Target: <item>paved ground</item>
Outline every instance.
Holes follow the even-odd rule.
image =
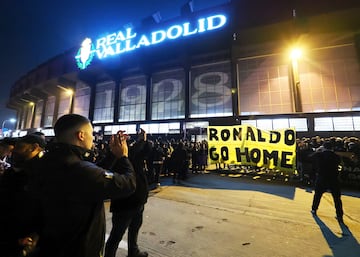
[[[145,209],[144,223],[139,236],[139,245],[153,257],[167,256],[172,257],[286,257],[360,257],[360,191],[344,191],[342,196],[345,214],[344,219],[346,226],[338,223],[334,217],[335,213],[331,196],[328,192],[324,195],[319,208],[317,217],[313,217],[310,212],[313,193],[311,187],[300,187],[292,185],[286,185],[269,180],[246,179],[239,177],[232,177],[216,174],[191,175],[186,182],[174,186],[170,178],[162,178],[162,185],[160,189],[153,190]],[[126,256],[126,237],[119,247],[117,257]],[[111,214],[107,212],[107,231],[111,229]],[[106,203],[107,211],[110,204]]]

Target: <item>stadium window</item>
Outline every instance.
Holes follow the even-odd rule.
[[[146,80],[145,76],[139,76],[135,77],[127,78],[122,80],[120,88],[119,107],[119,114],[118,121],[128,121],[145,120],[146,106]]]
[[[273,128],[272,119],[260,119],[258,120],[257,121],[257,128],[265,130],[272,130]]]
[[[353,118],[350,116],[346,117],[333,117],[334,130],[337,131],[353,131],[354,129],[353,122]]]
[[[193,67],[191,68],[190,77],[190,118],[207,117],[231,116],[233,114],[232,109],[231,76],[231,71],[230,62],[225,62],[209,64]]]
[[[305,118],[290,118],[289,121],[290,128],[295,128],[295,130],[300,132],[304,132],[308,131],[308,126],[307,119]]]
[[[354,130],[360,131],[360,116],[354,116],[353,118],[354,126]]]
[[[255,126],[256,128],[257,124],[256,120],[241,120],[241,125],[248,125]]]
[[[332,117],[321,117],[319,118],[314,118],[314,131],[334,131],[334,128],[333,121]]]
[[[80,83],[77,83],[76,88],[74,103],[74,108],[73,113],[76,113],[84,116],[88,118],[89,116],[90,99],[90,95],[91,89],[86,84],[82,83],[78,82]]]
[[[110,81],[102,83],[96,85],[96,92],[95,101],[94,116],[93,123],[112,122],[113,120],[114,104],[115,86],[115,82],[111,81]]]
[[[185,72],[179,69],[178,70],[168,71],[159,73],[155,73],[152,78],[152,89],[151,93],[152,95],[151,110],[151,114],[152,120],[166,119],[185,118]]]
[[[281,119],[274,119],[272,120],[273,126],[271,127],[275,130],[280,129],[284,129],[289,128],[289,119],[285,118],[285,119],[283,118]]]

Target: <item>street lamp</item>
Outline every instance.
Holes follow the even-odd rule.
[[[302,52],[301,49],[297,48],[296,48],[292,49],[292,50],[290,54],[290,56],[292,60],[296,60],[300,58],[302,56]]]
[[[73,113],[74,105],[74,91],[72,89],[68,89],[67,88],[66,93],[70,98],[70,102],[69,113]]]
[[[34,115],[35,109],[35,103],[33,102],[29,102],[30,110],[30,117],[28,121],[29,122],[29,126],[27,127],[31,128],[33,127],[34,117],[35,119]]]
[[[12,118],[11,119],[7,119],[2,122],[2,127],[1,132],[4,137],[4,133],[5,123],[8,121],[12,123],[15,123],[16,121],[16,119]]]
[[[66,87],[59,85],[57,87],[63,90],[63,91],[68,98],[69,96],[69,113],[73,113],[74,105],[74,94],[75,94],[73,89],[71,88]]]
[[[298,67],[298,61],[300,57],[301,59],[302,54],[302,50],[298,48],[293,48],[290,53],[291,63],[291,88],[294,107],[294,111],[297,112],[302,112],[301,98],[300,91],[300,81]]]

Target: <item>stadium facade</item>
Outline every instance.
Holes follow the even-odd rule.
[[[296,7],[290,1],[269,1],[277,4],[254,1],[234,1],[208,9],[193,12],[190,4],[183,5],[180,17],[162,22],[156,14],[147,18],[138,27],[123,27],[119,23],[119,30],[104,35],[99,30],[99,37],[73,43],[76,47],[51,59],[35,68],[18,80],[12,87],[7,106],[17,111],[17,129],[12,136],[20,136],[34,130],[40,130],[50,137],[53,132],[52,128],[58,117],[67,113],[77,113],[90,118],[98,134],[109,135],[122,128],[132,135],[141,126],[150,134],[186,137],[193,140],[200,140],[206,136],[206,128],[211,125],[251,124],[266,130],[294,127],[299,136],[327,135],[349,136],[356,135],[360,130],[360,8],[356,1],[317,1],[316,5],[306,0]]]

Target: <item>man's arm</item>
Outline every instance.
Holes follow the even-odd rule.
[[[136,177],[134,169],[131,163],[127,157],[118,158],[116,168],[118,169],[117,173],[111,170],[105,171],[104,175],[105,179],[105,188],[106,198],[121,198],[126,197],[130,195],[135,191],[136,187]]]
[[[108,169],[104,169],[90,162],[84,161],[78,164],[78,166],[72,167],[72,178],[76,181],[80,181],[78,194],[84,201],[88,200],[92,201],[93,199],[102,200],[112,198],[120,198],[129,196],[136,190],[136,176],[133,167],[127,157],[122,157],[117,160],[119,169],[121,169],[121,174]]]
[[[127,139],[127,135],[122,132],[124,131],[119,131],[117,134],[113,135],[111,139],[109,144],[111,152],[113,156],[113,163],[117,165],[108,165],[107,169],[101,168],[91,163],[86,162],[82,165],[87,165],[86,169],[90,169],[93,170],[88,172],[89,176],[95,175],[95,178],[90,179],[90,181],[95,181],[96,185],[95,194],[100,196],[106,199],[110,198],[114,198],[127,197],[135,191],[136,187],[136,177],[134,169],[131,163],[128,158],[128,151],[126,139]],[[100,190],[102,193],[98,194]]]
[[[111,153],[115,156],[116,160],[116,164],[117,172],[105,172],[105,178],[112,180],[117,189],[114,190],[112,183],[106,183],[106,190],[110,198],[126,197],[135,191],[136,187],[136,177],[134,169],[131,163],[128,158],[128,150],[127,141],[128,135],[124,134],[124,131],[118,131],[117,134],[113,135],[110,141],[110,147]],[[120,194],[119,190],[123,193]]]

